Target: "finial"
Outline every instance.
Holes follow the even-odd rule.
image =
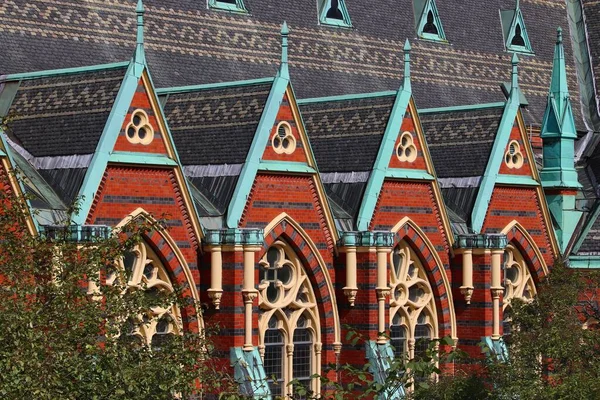
[[[511,61],[512,65],[512,74],[511,89],[514,90],[518,89],[518,69],[519,59],[516,53],[513,53],[513,56]]]
[[[143,18],[145,11],[144,5],[142,0],[138,0],[136,9],[137,17],[137,38],[136,42],[138,47],[137,51],[143,51],[144,37],[144,20]]]
[[[281,64],[279,74],[280,77],[289,78],[288,59],[288,41],[289,29],[286,21],[284,21],[281,28],[281,37],[282,45],[281,43],[282,48],[281,59]]]
[[[519,9],[520,7],[520,0],[516,0],[516,5],[515,9]]]
[[[557,44],[561,44],[563,41],[562,33],[562,29],[563,28],[559,27],[557,29]]]
[[[403,89],[407,90],[409,89],[411,84],[410,81],[410,55],[411,47],[410,43],[408,39],[406,39],[405,44],[403,49],[404,55],[404,82]]]

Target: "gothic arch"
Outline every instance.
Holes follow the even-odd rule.
[[[450,335],[456,341],[457,337],[456,317],[455,313],[451,287],[442,262],[434,246],[423,231],[409,217],[405,217],[394,226],[391,231],[395,233],[394,248],[403,240],[410,246],[421,262],[426,271],[435,299],[435,304],[437,309],[439,329],[439,335],[442,336]]]
[[[268,224],[264,231],[265,240],[263,250],[258,254],[261,259],[268,248],[278,240],[283,239],[291,246],[301,261],[308,276],[318,301],[318,307],[322,333],[333,330],[334,336],[334,344],[341,344],[341,329],[334,287],[327,269],[326,264],[316,246],[310,237],[298,223],[286,213],[281,213]],[[326,342],[326,335],[323,334],[323,341]],[[326,316],[330,313],[331,317]]]
[[[526,262],[534,279],[537,285],[544,277],[548,275],[549,270],[539,249],[532,237],[522,225],[518,221],[514,220],[503,229],[501,233],[506,234],[508,243],[513,245],[519,251]]]
[[[178,285],[183,288],[183,295],[192,297],[198,304],[200,299],[195,280],[186,260],[181,251],[174,240],[164,228],[159,230],[152,230],[142,236],[144,240],[158,256],[163,264],[171,280]],[[193,305],[189,305],[181,310],[181,313],[184,330],[188,329],[194,331],[202,332],[204,329],[204,322],[201,314],[197,307]],[[121,221],[115,228],[117,232],[125,225],[134,219],[141,218],[153,226],[159,226],[158,221],[142,208],[138,208]]]

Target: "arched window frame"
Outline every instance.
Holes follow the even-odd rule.
[[[136,245],[131,251],[117,261],[117,267],[106,278],[106,285],[112,285],[119,280],[123,281],[127,279],[127,290],[143,290],[147,291],[158,290],[170,294],[174,292],[173,285],[165,267],[157,254],[147,243],[142,241]],[[144,315],[139,316],[130,335],[137,337],[146,345],[155,347],[160,345],[160,335],[180,335],[182,331],[182,324],[181,311],[176,304],[172,304],[169,308],[153,307]],[[165,320],[169,323],[164,325]]]
[[[425,270],[418,256],[407,242],[401,241],[390,254],[390,307],[389,311],[391,331],[391,338],[392,344],[399,339],[393,336],[395,327],[405,328],[406,337],[404,338],[406,357],[410,359],[414,358],[419,349],[416,337],[417,326],[426,326],[430,331],[429,339],[436,339],[440,333],[437,318],[437,313],[433,291]],[[421,289],[422,293],[415,302],[410,296],[411,288]],[[405,352],[395,349],[395,355],[399,356]]]
[[[504,277],[504,285],[505,289],[503,299],[503,332],[505,337],[510,334],[510,315],[511,309],[510,304],[513,299],[517,298],[526,301],[532,301],[537,292],[534,279],[528,266],[526,261],[517,248],[509,243],[505,250]]]
[[[294,389],[287,386],[294,378],[294,334],[298,326],[299,319],[304,318],[305,326],[299,328],[308,330],[311,336],[312,342],[310,357],[310,375],[320,373],[321,333],[316,297],[308,276],[299,258],[290,246],[282,240],[278,240],[269,247],[260,261],[259,305],[261,312],[259,319],[259,350],[264,361],[266,349],[265,336],[268,329],[277,329],[281,334],[283,340],[282,381],[280,396],[291,395]],[[292,273],[289,281],[276,281],[264,279],[266,277],[277,277],[276,273],[264,272],[268,270],[290,268]],[[311,379],[309,390],[317,394],[321,391],[317,379]],[[269,255],[272,250],[277,250],[278,257],[274,267],[272,264],[273,259],[269,260]],[[268,294],[274,285],[280,294],[274,299]],[[269,368],[265,364],[265,370],[270,384]]]

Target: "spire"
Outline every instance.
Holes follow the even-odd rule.
[[[410,72],[410,55],[411,47],[410,43],[408,39],[406,39],[403,51],[404,53],[404,71],[403,90],[407,90],[407,91],[411,89]]]
[[[562,30],[559,26],[557,30],[557,36],[554,56],[552,77],[549,96],[552,96],[555,100],[559,117],[561,121],[565,111],[566,101],[568,99],[569,95],[567,80],[566,67],[563,44]]]
[[[284,21],[281,28],[281,39],[282,43],[281,54],[281,63],[279,72],[278,76],[286,79],[289,79],[288,54],[288,39],[289,29],[287,23]]]
[[[142,0],[138,0],[137,7],[136,6],[137,22],[136,50],[134,57],[134,63],[139,64],[145,65],[144,39],[144,17],[145,9]]]
[[[558,241],[562,251],[568,247],[582,213],[576,209],[576,196],[573,191],[581,188],[575,167],[574,142],[577,137],[577,132],[570,102],[567,81],[566,66],[563,45],[562,30],[558,27],[551,82],[549,90],[547,104],[541,130],[541,136],[543,143],[543,167],[540,174],[541,181],[546,193],[549,209],[552,214]]]

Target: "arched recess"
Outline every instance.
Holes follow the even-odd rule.
[[[151,249],[159,259],[167,274],[171,282],[183,288],[182,292],[183,296],[189,296],[194,300],[194,304],[189,305],[180,310],[184,330],[188,330],[194,332],[204,332],[204,322],[200,311],[197,306],[200,302],[200,298],[193,275],[181,251],[174,240],[165,229],[156,229],[150,231],[143,235],[143,240]],[[126,224],[133,220],[141,219],[150,225],[159,227],[160,225],[156,219],[142,208],[138,208],[121,221],[115,228],[115,232],[119,232]]]
[[[419,260],[426,272],[429,283],[433,292],[438,321],[438,332],[440,337],[447,336],[451,336],[456,341],[458,340],[456,322],[456,317],[451,287],[442,262],[434,246],[424,232],[409,217],[405,217],[392,228],[392,232],[395,233],[394,248],[399,245],[402,241],[406,242]]]
[[[328,271],[327,272],[326,264],[316,246],[309,236],[300,225],[294,219],[284,212],[273,219],[264,229],[265,245],[258,257],[262,258],[269,247],[279,239],[283,239],[292,247],[302,263],[308,276],[316,295],[319,306],[319,312],[321,320],[321,331],[333,330],[334,336],[334,344],[341,343],[341,328],[334,286]],[[325,317],[326,313],[330,313],[331,317]],[[321,284],[325,281],[325,285]]]
[[[548,276],[549,270],[539,249],[532,237],[522,225],[518,221],[513,220],[500,232],[507,236],[508,243],[514,246],[520,253],[530,270],[536,284],[540,283],[547,274]]]

